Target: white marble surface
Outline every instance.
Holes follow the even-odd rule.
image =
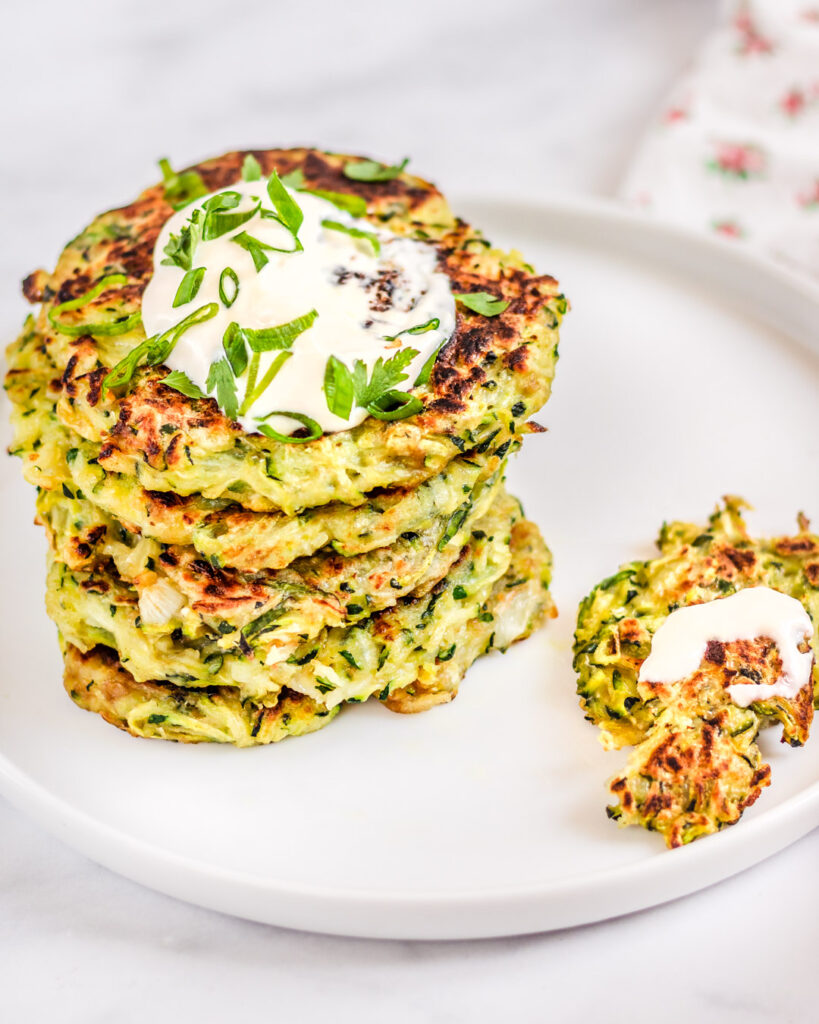
[[[489,190],[614,192],[640,131],[716,14],[711,0],[586,0],[538,2],[292,3],[263,2],[49,2],[3,5],[5,54],[0,69],[4,228],[0,250],[0,331],[8,338],[24,312],[15,284],[30,269],[48,262],[94,210],[124,199],[153,177],[153,159],[167,153],[177,164],[234,146],[305,142],[392,158],[412,154],[415,167],[454,195]],[[816,832],[782,854],[733,880],[682,901],[613,922],[546,936],[457,944],[375,943],[292,933],[219,916],[152,893],[94,866],[0,801],[0,978],[3,983],[2,1019],[21,1021],[106,1022],[250,1019],[255,1013],[290,1021],[516,1021],[805,1021],[815,1019],[814,999],[807,985],[817,928],[819,836]]]

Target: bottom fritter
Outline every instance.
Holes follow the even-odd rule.
[[[194,689],[156,681],[137,682],[121,665],[115,651],[101,644],[83,652],[70,643],[65,644],[65,688],[79,707],[98,713],[107,721],[136,736],[191,742],[221,742],[243,747],[271,743],[292,735],[299,735],[320,729],[334,717],[341,705],[329,706],[286,687],[270,697],[243,699],[237,687],[221,686]],[[413,713],[452,700],[467,669],[481,655],[495,649],[502,651],[531,632],[556,614],[548,589],[551,558],[535,525],[523,519],[511,529],[511,561],[505,574],[493,584],[481,614],[459,624],[451,635],[451,646],[422,661],[413,682],[396,690],[381,691],[379,697],[390,710]]]

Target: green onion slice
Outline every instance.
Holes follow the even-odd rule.
[[[275,416],[282,416],[297,420],[311,432],[307,437],[294,437],[281,434],[263,422],[259,422],[258,429],[265,436],[284,443],[307,443],[319,439],[323,433],[321,426],[313,419],[303,414],[290,411],[275,411],[257,419],[260,421]]]
[[[232,267],[226,267],[221,273],[219,283],[219,299],[226,308],[230,308],[238,296],[239,290],[239,280],[238,276]],[[230,283],[229,287],[226,285]]]
[[[403,419],[423,411],[423,403],[416,397],[398,390],[389,390],[366,406],[366,411],[375,418],[389,421]]]
[[[376,255],[379,255],[381,250],[381,243],[377,236],[372,232],[364,230],[329,219],[323,219],[321,222],[322,227],[343,233],[353,238],[359,238],[368,241],[371,245]]]
[[[75,337],[87,334],[102,336],[115,336],[128,332],[141,321],[141,315],[138,311],[126,317],[108,322],[94,322],[86,321],[68,324],[61,323],[58,319],[61,314],[79,309],[96,298],[107,289],[127,284],[128,280],[127,275],[116,273],[104,277],[90,290],[76,298],[62,303],[48,311],[48,319],[52,326],[60,333]]]
[[[219,308],[217,303],[210,303],[197,309],[164,333],[147,338],[117,363],[104,379],[102,387],[103,394],[110,389],[120,387],[130,381],[140,363],[144,358],[146,365],[155,365],[163,363],[170,355],[182,334],[191,327],[207,321],[216,315]]]
[[[353,377],[348,367],[335,356],[330,356],[326,365],[323,387],[325,394],[328,409],[335,415],[345,420],[349,419],[355,395],[355,391]]]
[[[175,308],[188,303],[193,300],[198,292],[205,274],[205,268],[201,267],[186,271],[184,275],[174,298],[172,305]]]

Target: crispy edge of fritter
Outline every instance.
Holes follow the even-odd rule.
[[[599,584],[580,604],[574,643],[574,666],[578,676],[578,692],[586,718],[600,728],[601,743],[608,748],[640,743],[663,705],[640,691],[637,681],[640,666],[650,651],[652,635],[675,606],[716,599],[749,585],[768,585],[802,601],[819,631],[819,537],[809,532],[809,522],[800,514],[797,535],[752,541],[741,513],[747,502],[729,495],[711,516],[707,527],[677,521],[663,526],[658,542],[659,558],[629,564]],[[796,746],[808,737],[802,705],[775,697],[752,705],[767,722],[781,721],[784,741]],[[813,673],[815,699],[819,697],[819,667]],[[812,647],[819,648],[819,635],[814,636]]]

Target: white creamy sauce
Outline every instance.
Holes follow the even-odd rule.
[[[759,586],[743,589],[732,595],[702,604],[681,607],[670,614],[654,635],[650,654],[640,668],[639,681],[668,684],[684,679],[698,669],[705,655],[708,641],[728,642],[768,637],[775,643],[782,663],[781,674],[773,684],[738,683],[727,687],[732,701],[743,708],[754,702],[776,696],[793,699],[810,680],[813,660],[812,652],[800,652],[799,645],[813,634],[812,622],[802,604],[796,599],[767,587]]]
[[[287,253],[263,250],[269,262],[257,272],[251,254],[231,239],[242,232],[278,249],[293,249],[293,237],[285,226],[259,214],[219,238],[197,243],[192,266],[206,270],[198,291],[192,301],[174,308],[173,302],[185,272],[181,267],[162,265],[164,249],[172,234],[177,235],[208,196],[177,212],[162,228],[154,253],[154,273],[143,295],[142,316],[147,336],[162,333],[208,302],[219,304],[216,316],[183,332],[166,363],[173,370],[183,371],[204,392],[211,364],[223,356],[222,338],[232,321],[243,328],[260,329],[278,326],[316,310],[319,316],[292,344],[292,354],[267,388],[238,421],[249,433],[257,429],[257,419],[275,411],[295,411],[316,420],[326,433],[350,428],[368,416],[365,410],[354,406],[348,421],[330,412],[323,389],[326,364],[332,354],[352,369],[358,359],[370,370],[380,356],[386,361],[404,347],[420,352],[406,368],[407,378],[395,386],[402,391],[410,388],[428,357],[451,336],[455,326],[455,306],[448,277],[437,269],[434,245],[400,236],[368,221],[354,218],[328,201],[307,193],[287,190],[304,214],[298,236],[304,251]],[[263,210],[273,210],[264,181],[239,182],[222,191],[240,192],[243,198],[236,211],[251,210],[259,199]],[[228,308],[219,296],[220,275],[228,266],[237,274],[239,285],[236,300]],[[377,235],[382,247],[378,256],[370,242],[321,225],[327,219]],[[275,415],[264,421],[277,431],[290,434],[301,424]],[[437,317],[440,326],[417,335],[402,334],[396,343],[385,340]],[[279,352],[262,352],[258,378],[259,382]],[[247,370],[237,382],[240,404],[244,394]],[[228,300],[233,289],[227,281]]]

